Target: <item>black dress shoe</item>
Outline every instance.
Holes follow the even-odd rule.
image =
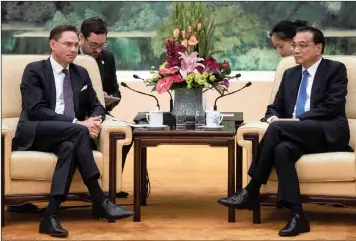
[[[252,210],[256,204],[257,202],[257,197],[251,197],[247,191],[246,189],[242,189],[241,191],[237,193],[230,197],[226,198],[222,198],[218,200],[218,203],[227,207],[243,210],[241,209],[248,209]]]
[[[299,235],[301,233],[310,232],[310,224],[308,219],[306,215],[302,212],[303,213],[293,213],[291,219],[285,227],[279,231],[279,235],[284,237],[293,236]]]
[[[117,196],[115,197],[120,198],[127,198],[129,195],[129,193],[122,191],[121,191],[115,195]]]
[[[7,206],[7,211],[9,212],[26,213],[35,212],[39,212],[43,210],[44,209],[38,208],[38,206],[30,202],[27,202],[21,205],[13,205]]]
[[[68,231],[64,229],[63,228],[60,223],[59,220],[56,215],[52,215],[50,216],[46,216],[41,219],[39,229],[39,233],[48,234],[54,237],[67,237],[68,235]]]
[[[104,204],[100,205],[93,205],[92,208],[93,217],[96,219],[106,218],[110,222],[115,222],[116,219],[120,219],[128,217],[133,215],[135,213],[131,211],[126,211],[125,209],[121,208],[113,203],[107,199],[102,203]]]

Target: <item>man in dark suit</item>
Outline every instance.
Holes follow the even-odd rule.
[[[248,173],[252,179],[246,187],[231,197],[218,199],[218,203],[228,207],[239,209],[252,209],[258,200],[259,190],[262,184],[266,184],[273,166],[275,167],[278,176],[279,204],[292,210],[292,218],[284,228],[279,231],[279,236],[292,236],[311,231],[309,221],[302,208],[298,178],[295,166],[295,162],[304,154],[340,151],[350,151],[348,144],[350,138],[348,122],[345,113],[345,107],[348,81],[345,65],[339,62],[323,59],[322,56],[325,45],[325,40],[322,32],[314,27],[299,27],[293,40],[294,56],[297,66],[286,70],[284,74],[273,104],[268,105],[264,120],[271,123],[260,143],[258,155],[251,165]]]
[[[68,231],[63,229],[56,215],[61,202],[66,200],[75,170],[78,169],[89,191],[93,205],[92,209],[94,217],[112,220],[131,216],[133,212],[124,210],[108,200],[97,182],[100,174],[93,157],[92,148],[94,142],[90,140],[99,136],[101,124],[105,117],[105,110],[98,99],[86,69],[72,63],[78,54],[79,42],[77,30],[73,25],[61,25],[56,27],[50,32],[49,43],[52,52],[49,59],[28,64],[24,71],[21,84],[22,104],[22,110],[13,143],[14,150],[19,151],[31,150],[56,153],[58,159],[53,176],[48,206],[45,214],[40,223],[39,232],[49,234],[53,236],[64,237],[68,235]]]
[[[117,80],[116,72],[115,59],[113,53],[109,51],[104,49],[108,45],[107,36],[108,31],[106,23],[101,19],[97,17],[92,17],[84,20],[81,26],[80,41],[80,47],[79,52],[85,54],[89,55],[96,59],[98,64],[102,81],[102,85],[104,92],[106,96],[110,95],[112,96],[121,98],[121,94],[119,88]],[[129,145],[123,146],[122,159],[122,168],[124,168],[125,163],[127,155],[132,147],[133,141]],[[119,100],[110,104],[106,106],[106,110],[110,111],[119,104]],[[129,194],[126,192],[119,192],[116,197],[121,197],[126,198]]]

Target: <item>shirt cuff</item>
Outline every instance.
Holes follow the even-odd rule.
[[[267,121],[269,123],[273,120],[271,119],[278,117],[276,116],[272,116],[268,118]]]

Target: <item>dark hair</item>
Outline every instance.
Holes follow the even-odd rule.
[[[82,23],[81,28],[81,32],[85,38],[87,38],[89,37],[91,33],[100,34],[107,34],[108,32],[107,25],[101,18],[97,17],[93,17],[91,18],[85,19]]]
[[[324,53],[325,43],[325,38],[323,33],[318,29],[314,27],[310,26],[302,26],[304,27],[300,27],[297,29],[297,33],[302,32],[311,32],[313,35],[313,42],[316,44],[322,44],[322,49],[321,53],[323,54]]]
[[[58,25],[52,29],[50,33],[49,40],[51,40],[53,39],[57,41],[61,36],[63,32],[69,31],[74,32],[78,35],[78,32],[76,27],[71,25]]]
[[[271,38],[273,34],[274,35],[282,40],[292,40],[296,33],[297,28],[303,26],[307,26],[307,21],[297,20],[294,22],[288,20],[284,20],[276,24],[273,28],[269,35]]]

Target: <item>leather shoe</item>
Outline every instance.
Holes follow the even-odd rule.
[[[116,219],[120,219],[128,217],[133,215],[135,213],[132,211],[127,211],[124,209],[118,206],[107,199],[100,205],[92,205],[92,211],[94,219],[99,219],[104,218],[108,219],[109,222],[115,222]]]
[[[279,231],[279,235],[284,237],[293,236],[299,235],[301,233],[310,232],[310,224],[307,216],[303,212],[301,213],[293,213],[291,219],[285,227]]]
[[[257,198],[253,197],[250,196],[246,189],[241,189],[239,192],[230,197],[226,198],[222,198],[218,200],[218,203],[227,207],[243,210],[241,209],[247,209],[252,210],[256,204]]]
[[[40,222],[39,229],[39,233],[48,234],[54,237],[67,237],[68,235],[68,231],[63,228],[60,223],[59,220],[56,215],[47,216],[45,215],[46,216],[42,218]]]
[[[127,198],[129,195],[129,193],[122,191],[121,191],[115,195],[117,196],[115,197],[120,198]]]
[[[26,213],[35,212],[39,212],[43,210],[44,209],[41,209],[36,205],[30,202],[27,202],[21,205],[11,205],[7,206],[7,211],[9,212]]]

